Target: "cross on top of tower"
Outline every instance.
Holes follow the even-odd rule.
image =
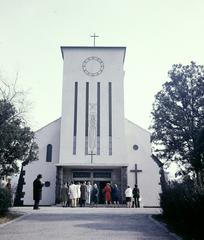
[[[89,36],[94,38],[94,48],[95,46],[95,38],[100,36],[97,36],[94,32],[94,35]]]

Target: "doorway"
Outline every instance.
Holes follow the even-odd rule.
[[[73,169],[72,172],[72,179],[74,182],[75,183],[79,182],[82,183],[83,181],[90,182],[92,186],[96,183],[99,190],[99,204],[104,204],[105,202],[105,195],[103,191],[103,190],[107,183],[111,183],[112,174],[112,170],[110,169],[96,169],[92,170],[88,169]]]

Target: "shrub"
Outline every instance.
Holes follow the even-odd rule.
[[[183,234],[191,237],[195,239],[204,239],[199,237],[204,236],[204,230],[202,225],[200,219],[202,219],[204,214],[204,190],[198,187],[193,181],[189,180],[182,183],[173,182],[165,186],[161,195],[161,206],[163,211],[163,215],[166,220],[178,231]]]
[[[8,211],[8,208],[11,207],[11,201],[12,197],[10,191],[8,191],[8,190],[4,188],[0,188],[0,214],[2,214]]]

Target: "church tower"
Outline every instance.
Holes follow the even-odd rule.
[[[61,131],[60,136],[60,159],[59,164],[69,166],[110,166],[125,163],[124,120],[124,100],[123,85],[124,73],[123,66],[125,55],[125,47],[61,47],[64,62],[63,81],[62,106]]]

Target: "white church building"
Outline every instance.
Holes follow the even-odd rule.
[[[61,50],[64,63],[63,70],[62,111],[61,118],[50,123],[37,131],[35,135],[37,143],[39,147],[39,160],[30,163],[23,167],[22,201],[23,205],[33,205],[33,182],[38,174],[42,174],[45,184],[42,195],[41,205],[52,205],[60,202],[60,189],[64,183],[72,181],[78,182],[89,181],[93,184],[96,182],[100,190],[100,203],[103,203],[102,190],[107,182],[118,185],[121,193],[121,202],[125,201],[124,192],[128,184],[132,189],[137,182],[140,191],[141,199],[141,206],[146,207],[159,206],[159,194],[161,191],[159,168],[156,162],[152,159],[151,154],[150,133],[144,129],[124,118],[124,66],[126,47],[83,47],[63,46]]]

